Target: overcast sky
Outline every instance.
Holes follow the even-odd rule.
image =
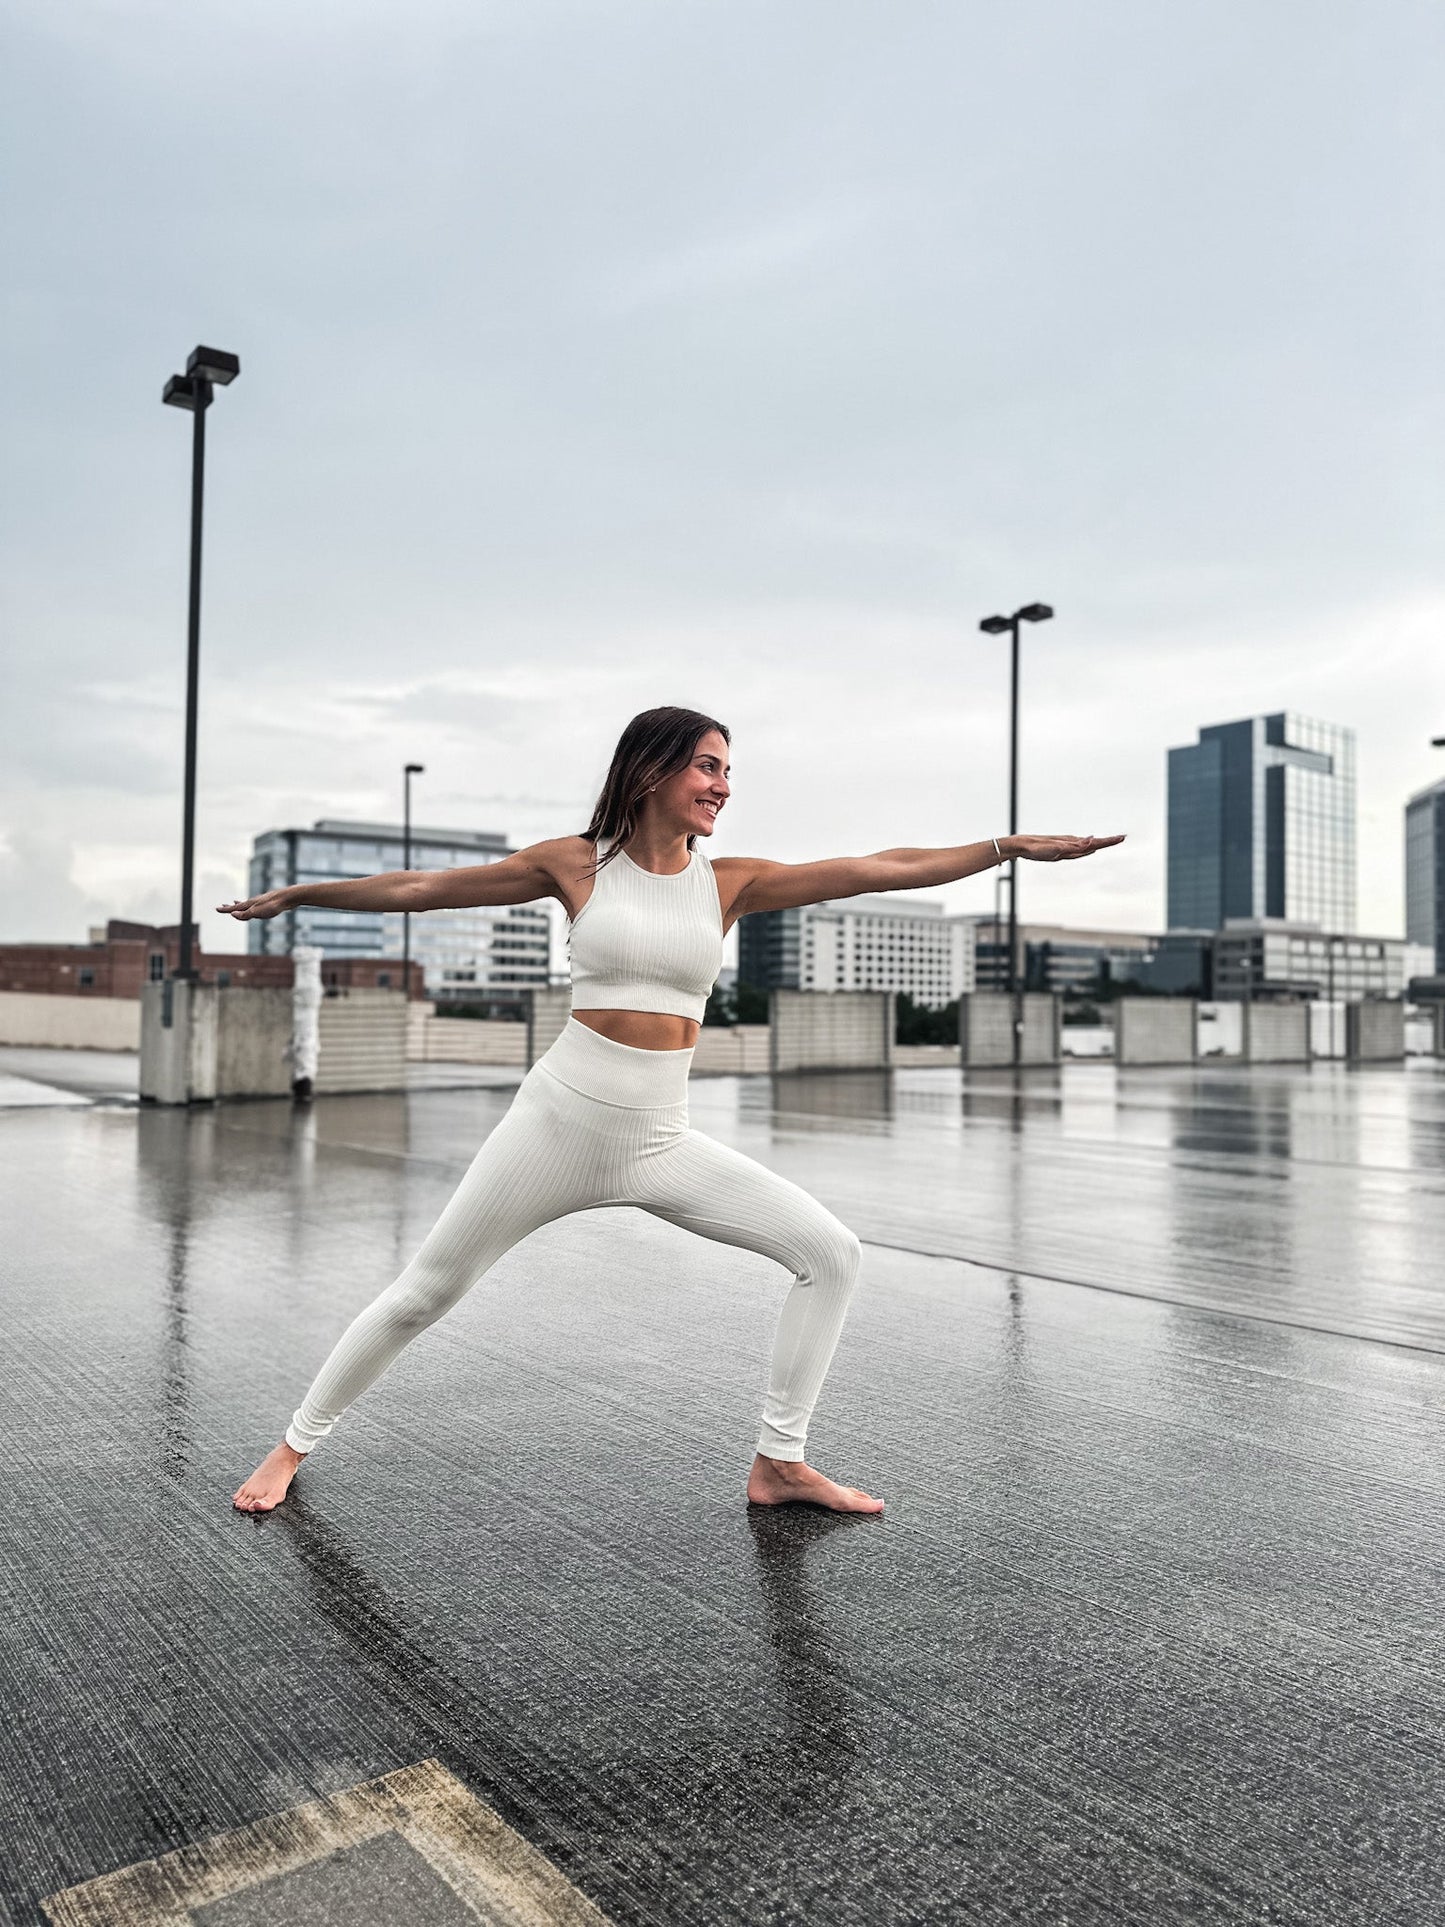
[[[734,730],[734,796],[710,849],[790,859],[980,839],[1007,827],[1007,645],[977,632],[980,616],[1042,597],[1058,618],[1025,634],[1020,827],[1130,836],[1087,864],[1023,872],[1024,915],[1146,929],[1164,918],[1164,751],[1212,721],[1290,707],[1359,731],[1361,928],[1402,930],[1402,802],[1445,771],[1445,588],[1442,584],[1445,14],[1433,0],[1096,2],[625,0],[212,5],[210,0],[9,0],[5,63],[4,686],[0,723],[0,938],[75,939],[109,915],[174,921],[178,900],[190,423],[159,392],[198,340],[239,352],[244,372],[210,414],[197,896],[207,948],[244,948],[245,931],[209,907],[243,891],[252,836],[322,816],[397,817],[404,760],[427,765],[414,793],[421,822],[500,830],[519,843],[582,829],[618,730],[637,708],[674,701],[718,715]],[[989,909],[991,878],[943,891],[952,908]]]

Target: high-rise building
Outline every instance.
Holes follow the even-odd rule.
[[[753,913],[740,920],[738,982],[762,989],[787,988],[821,991],[874,989],[904,992],[919,1004],[939,1009],[974,987],[974,925],[968,918],[945,915],[942,903],[933,900],[883,894],[836,900],[785,910]]]
[[[1312,923],[1337,933],[1356,928],[1355,742],[1353,730],[1286,712],[1201,728],[1198,743],[1168,751],[1168,927],[1214,932],[1230,918],[1270,918]]]
[[[1405,807],[1405,888],[1407,941],[1433,949],[1435,974],[1445,975],[1445,779],[1411,796]]]
[[[411,917],[410,953],[423,967],[428,995],[449,1002],[489,1001],[525,986],[548,984],[551,920],[545,904],[436,910]],[[309,829],[272,830],[255,838],[249,872],[249,894],[298,883],[321,883],[397,870],[403,867],[402,825],[323,819]],[[251,953],[288,954],[301,945],[317,945],[327,957],[400,958],[403,944],[401,912],[339,911],[322,906],[302,906],[275,919],[247,923]],[[506,838],[494,833],[414,827],[411,833],[411,868],[433,870],[485,864],[512,853]]]

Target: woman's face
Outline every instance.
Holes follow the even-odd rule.
[[[718,731],[709,731],[698,740],[690,764],[659,785],[654,797],[660,813],[670,828],[685,834],[712,835],[718,815],[730,793],[728,778],[729,745]]]

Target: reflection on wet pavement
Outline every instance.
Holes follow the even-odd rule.
[[[299,1473],[294,1502],[269,1519],[232,1514],[228,1494],[275,1436],[341,1325],[405,1263],[511,1094],[503,1088],[170,1112],[50,1108],[3,1115],[6,1521],[0,1559],[9,1619],[0,1651],[0,1913],[36,1923],[43,1898],[434,1758],[616,1923],[1039,1921],[1107,1923],[1433,1921],[1445,1787],[1439,1449],[1445,1342],[1441,1273],[1445,1083],[1436,1067],[1123,1073],[1093,1063],[1012,1079],[952,1073],[698,1081],[694,1122],[815,1190],[866,1239],[864,1277],[812,1434],[820,1464],[887,1497],[881,1521],[745,1509],[741,1498],[782,1273],[629,1211],[546,1226],[410,1350]]]

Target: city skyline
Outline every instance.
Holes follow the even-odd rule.
[[[416,812],[529,842],[583,827],[617,732],[636,709],[682,701],[732,725],[736,792],[711,848],[787,859],[987,838],[1007,826],[1008,647],[977,633],[980,616],[1041,597],[1058,611],[1022,644],[1021,827],[1129,835],[1092,865],[1022,871],[1022,916],[1105,928],[1163,927],[1166,748],[1210,720],[1289,709],[1340,719],[1359,736],[1359,927],[1403,930],[1403,802],[1443,773],[1428,679],[1445,613],[1435,280],[1442,246],[1418,130],[1433,124],[1430,29],[1407,7],[1318,9],[1308,31],[1236,3],[1186,21],[1136,3],[1085,19],[933,14],[910,28],[809,4],[740,21],[736,9],[495,5],[483,25],[424,2],[399,44],[383,9],[353,9],[339,59],[327,29],[264,1],[243,20],[50,11],[23,0],[11,19],[12,147],[28,188],[12,224],[7,443],[18,485],[4,529],[8,643],[0,710],[0,939],[74,939],[111,915],[169,923],[178,916],[188,437],[159,388],[197,340],[237,351],[244,371],[212,418],[207,484],[196,905],[207,946],[235,943],[211,908],[243,887],[250,837],[273,823],[398,815],[403,762],[423,760]],[[176,246],[176,191],[203,177],[207,210]],[[990,908],[987,877],[943,892],[950,912]],[[108,167],[77,166],[77,129]],[[295,76],[325,73],[298,113]]]

